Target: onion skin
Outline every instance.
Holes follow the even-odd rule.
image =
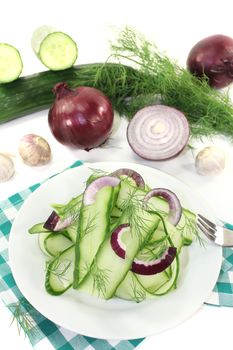
[[[97,147],[104,143],[110,134],[113,122],[114,112],[110,101],[102,92],[94,88],[82,86],[75,89],[70,89],[66,83],[59,83],[54,86],[53,92],[54,92],[56,96],[55,102],[49,110],[48,121],[51,131],[56,139],[61,143],[65,145],[72,146],[87,150]]]
[[[191,50],[188,56],[187,61],[187,67],[191,73],[198,77],[203,78],[205,74],[208,78],[209,85],[217,89],[227,87],[233,80],[233,39],[227,36],[218,34],[205,38],[197,43]]]

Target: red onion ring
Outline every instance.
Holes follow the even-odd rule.
[[[126,248],[121,239],[122,234],[126,231],[129,230],[129,224],[121,224],[112,232],[111,237],[111,246],[113,250],[116,254],[117,255],[122,258],[125,259],[125,256]]]
[[[148,192],[144,198],[144,202],[146,203],[150,198],[157,196],[162,197],[168,202],[169,208],[168,220],[172,225],[176,226],[178,223],[181,217],[182,213],[182,207],[180,202],[178,198],[175,193],[167,189],[163,188],[155,188]]]
[[[117,170],[112,173],[111,172],[111,176],[115,176],[119,177],[123,175],[124,175],[133,179],[137,187],[144,189],[145,187],[145,183],[141,175],[135,171],[131,169],[123,168]]]
[[[133,261],[131,269],[132,272],[142,275],[153,275],[161,272],[167,268],[172,263],[175,258],[177,250],[175,247],[169,246],[164,252],[161,257],[148,262],[136,259]],[[126,252],[126,247],[122,240],[122,236],[125,232],[129,230],[129,224],[121,224],[112,232],[111,239],[111,246],[116,255],[125,260]]]
[[[52,211],[52,212],[46,221],[43,226],[44,228],[54,232],[62,230],[69,226],[74,220],[74,217],[72,216],[65,218],[67,219],[61,220],[60,218],[56,212],[54,211]]]
[[[113,187],[117,186],[120,182],[120,179],[116,178],[118,177],[108,176],[104,176],[95,180],[89,185],[87,187],[84,193],[83,198],[83,204],[86,205],[90,205],[94,203],[95,201],[95,197],[98,191],[104,187],[109,186]]]
[[[148,106],[138,111],[130,122],[127,129],[127,137],[129,145],[136,154],[143,158],[150,160],[163,160],[171,158],[179,154],[187,144],[189,139],[189,125],[187,120],[183,113],[174,108],[162,105],[151,105],[153,106]]]
[[[133,261],[131,271],[138,274],[143,275],[153,275],[159,273],[163,271],[169,266],[171,265],[175,258],[177,249],[174,247],[169,246],[164,252],[161,257],[156,259],[149,262],[145,262],[140,260],[136,260],[136,259]]]

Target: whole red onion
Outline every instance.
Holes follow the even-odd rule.
[[[53,91],[56,96],[55,101],[49,111],[48,120],[50,128],[55,138],[64,145],[75,146],[81,149],[89,150],[98,146],[104,143],[110,134],[113,122],[113,118],[114,114],[112,106],[108,98],[100,91],[94,88],[84,86],[74,89],[70,89],[66,83],[62,82],[54,86]]]
[[[233,39],[227,36],[218,34],[210,36],[198,42],[191,50],[188,56],[187,61],[187,67],[191,73],[201,78],[205,75],[209,78],[209,82],[210,86],[217,88],[222,88],[227,86],[233,82]]]

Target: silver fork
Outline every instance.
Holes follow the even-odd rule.
[[[223,222],[222,225],[217,225],[212,222],[200,214],[198,214],[197,217],[197,225],[199,229],[203,232],[208,239],[212,241],[218,245],[228,247],[233,247],[233,225],[228,224]]]

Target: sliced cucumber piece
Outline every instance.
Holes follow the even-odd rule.
[[[156,275],[146,276],[140,275],[136,275],[138,281],[144,288],[147,292],[156,296],[159,296],[167,294],[168,292],[176,287],[176,284],[179,272],[179,260],[178,255],[171,265],[171,270],[172,274],[170,278],[166,274],[166,269],[163,274],[161,273]]]
[[[76,220],[76,221],[67,227],[66,230],[70,239],[73,243],[76,243],[77,237],[78,224],[78,220]]]
[[[39,246],[42,252],[47,256],[52,257],[52,256],[47,250],[45,247],[45,241],[48,236],[53,232],[49,231],[46,233],[39,233],[38,238],[38,240]]]
[[[32,226],[28,231],[30,234],[46,233],[48,232],[51,233],[51,231],[48,231],[50,230],[44,228],[43,225],[44,227],[44,221],[43,223],[39,223]]]
[[[67,238],[67,236],[61,233],[50,233],[52,234],[48,235],[44,241],[44,247],[48,254],[52,256],[55,256],[59,254],[74,244],[71,240]]]
[[[63,293],[72,286],[73,280],[73,275],[75,255],[75,249],[74,245],[64,251],[56,257],[50,261],[47,266],[45,282],[45,287],[48,293],[55,295],[59,295]]]
[[[74,40],[70,36],[63,32],[57,31],[53,28],[49,26],[42,26],[37,29],[33,34],[31,41],[32,48],[38,57],[45,66],[52,70],[63,70],[69,68],[73,66],[77,58],[78,54],[78,49],[76,44]]]
[[[143,301],[143,300],[152,298],[155,296],[154,295],[148,292],[138,281],[136,276],[133,272],[129,271],[124,279],[120,284],[116,291],[115,296],[122,299],[126,300],[135,301],[138,303]]]
[[[38,57],[39,55],[40,47],[41,43],[45,38],[47,35],[51,33],[56,31],[56,29],[54,27],[46,25],[44,25],[39,27],[33,32],[33,34],[31,40],[31,45],[33,50]]]
[[[135,257],[147,238],[153,233],[158,224],[159,220],[157,216],[147,213],[145,210],[142,217],[141,208],[136,208],[134,214],[135,217],[140,217],[140,229],[136,223],[132,225],[130,229],[123,234],[129,236],[124,240],[127,242],[125,259],[123,259],[116,254],[112,248],[111,243],[111,237],[107,237],[101,246],[89,271],[79,286],[78,289],[93,295],[107,299],[113,297],[119,285],[124,279],[131,267],[133,261]],[[124,213],[119,221],[119,225],[128,222],[129,218],[128,219]]]
[[[15,80],[19,77],[21,73],[23,68],[23,64],[19,51],[14,47],[8,44],[2,43],[0,43],[0,83],[7,83],[11,82]]]
[[[180,236],[182,237],[184,245],[190,245],[194,239],[196,239],[198,233],[196,224],[195,219],[196,218],[195,214],[187,209],[182,208],[182,213],[181,218],[179,222],[176,226],[176,230],[180,232]],[[121,181],[121,187],[116,204],[116,207],[122,211],[124,211],[127,204],[131,199],[136,203],[142,203],[143,199],[146,195],[146,191],[138,188],[131,185],[125,181]],[[150,208],[151,209],[156,211],[161,214],[165,219],[169,211],[169,207],[167,201],[160,197],[152,197],[149,202]]]
[[[105,186],[97,192],[94,204],[88,205],[82,205],[80,213],[76,245],[76,260],[74,274],[74,288],[77,288],[79,283],[80,283],[89,270],[99,248],[99,247],[110,231],[110,214],[112,209],[113,193],[113,188],[110,186]]]

